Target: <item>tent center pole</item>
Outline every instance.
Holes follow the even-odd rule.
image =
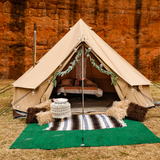
[[[85,146],[84,141],[84,133],[83,126],[83,122],[84,108],[84,42],[82,42],[82,142],[81,147],[84,147]]]
[[[84,115],[84,41],[82,44],[82,112]]]

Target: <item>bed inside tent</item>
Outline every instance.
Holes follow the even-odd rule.
[[[111,81],[111,76],[108,75],[104,73],[101,73],[92,63],[92,59],[99,66],[104,70],[106,70],[98,59],[93,51],[90,51],[89,54],[92,58],[87,57],[86,51],[89,47],[85,44],[84,51],[84,56],[83,63],[82,62],[82,56],[81,56],[77,59],[80,61],[76,63],[72,70],[68,73],[62,76],[57,76],[57,83],[56,87],[54,87],[50,96],[50,99],[57,98],[67,98],[69,102],[71,105],[71,109],[72,113],[81,113],[82,111],[82,68],[83,68],[84,88],[83,92],[84,94],[84,111],[85,113],[94,112],[106,112],[107,108],[110,107],[115,100],[119,100],[119,98],[114,87],[114,86]],[[77,51],[64,68],[63,68],[61,72],[65,72],[72,63],[76,58],[77,53],[82,49],[82,46],[80,46]]]

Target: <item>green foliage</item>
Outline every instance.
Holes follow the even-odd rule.
[[[53,83],[56,88],[57,85],[57,79],[56,81],[57,77],[57,76],[61,76],[62,77],[67,74],[75,67],[77,61],[78,64],[79,62],[78,58],[81,56],[82,50],[83,49],[79,50],[75,58],[76,59],[69,63],[71,64],[67,69],[67,70],[60,72],[55,72],[53,75],[52,83]]]
[[[93,60],[89,53],[89,51],[90,50],[86,49],[86,55],[89,59],[93,66],[97,68],[101,73],[104,73],[110,76],[112,76],[113,80],[112,84],[115,85],[117,84],[117,80],[118,76],[114,73],[103,69],[98,65],[96,63],[94,59]]]
[[[61,76],[62,77],[67,74],[75,67],[76,63],[80,63],[79,62],[78,58],[80,57],[82,53],[82,49],[80,50],[79,50],[75,58],[76,59],[69,63],[71,64],[67,69],[67,70],[60,72],[55,72],[53,75],[52,83],[53,83],[56,88],[57,82],[57,76]],[[95,67],[102,73],[104,73],[110,76],[112,76],[113,80],[112,84],[115,85],[117,84],[117,78],[118,78],[116,74],[112,72],[102,69],[99,65],[97,65],[94,59],[93,60],[89,53],[89,51],[90,50],[86,49],[86,53],[85,53],[87,57],[88,57],[90,61],[93,66],[94,67]]]

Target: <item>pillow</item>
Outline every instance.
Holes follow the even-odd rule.
[[[126,111],[128,109],[130,102],[129,100],[124,100],[126,101],[114,101],[112,107],[120,108],[125,110]]]
[[[36,113],[40,112],[41,111],[45,112],[46,110],[46,108],[28,108],[27,111],[27,115],[26,122],[27,124],[32,123],[37,123],[38,122],[36,118]]]
[[[130,119],[143,122],[145,119],[146,114],[148,110],[148,108],[144,107],[134,103],[130,103],[128,108],[127,111],[128,119]]]
[[[73,79],[64,79],[60,82],[62,83],[57,86],[72,86],[73,84]]]
[[[36,114],[39,126],[40,125],[46,124],[53,121],[54,119],[52,117],[51,111],[47,111],[45,112],[40,112]]]
[[[97,84],[88,79],[85,79],[84,84],[87,88],[89,86],[92,87],[97,87]]]
[[[111,116],[119,120],[121,120],[125,118],[125,116],[127,116],[126,110],[120,108],[112,107],[111,107],[106,113],[107,116]]]
[[[80,84],[81,79],[76,79],[75,82],[75,86],[79,86]]]
[[[50,111],[50,105],[52,102],[50,99],[46,101],[35,106],[35,108],[46,108],[46,111]]]
[[[97,84],[88,79],[85,79],[84,82],[84,86],[87,87],[97,87]],[[76,81],[75,79],[75,86],[81,86],[82,84],[82,80],[81,79],[77,79]]]

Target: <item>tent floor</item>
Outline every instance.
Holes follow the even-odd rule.
[[[118,100],[119,100],[117,93],[109,92],[105,92],[102,97],[97,98],[96,96],[90,95],[84,95],[84,111],[85,113],[94,112],[106,112],[108,108],[112,105],[113,101]],[[82,95],[80,94],[67,94],[67,96],[61,95],[56,98],[60,97],[63,98],[67,98],[69,103],[71,104],[71,109],[72,113],[82,113]]]

